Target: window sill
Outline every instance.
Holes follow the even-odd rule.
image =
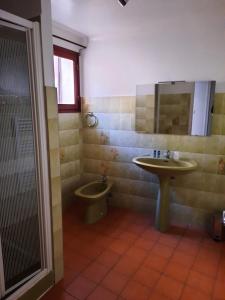
[[[81,111],[80,107],[78,107],[78,106],[74,104],[75,105],[71,104],[58,104],[58,112],[61,113],[80,113]]]

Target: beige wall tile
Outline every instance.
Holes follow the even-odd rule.
[[[60,146],[61,147],[68,146],[72,145],[79,144],[79,130],[75,129],[71,129],[73,130],[63,130],[59,132]]]
[[[48,119],[51,119],[58,118],[58,113],[57,96],[57,92],[56,88],[52,87],[46,87],[45,90],[47,106],[47,113]]]
[[[50,168],[51,176],[52,178],[57,177],[61,176],[60,175],[60,166],[59,153],[59,149],[53,149],[51,150],[50,151]]]
[[[61,258],[57,259],[56,259],[54,264],[55,274],[55,282],[57,283],[63,278],[64,274],[64,266],[63,259]]]
[[[134,131],[135,123],[135,107],[136,97],[112,97],[92,98],[87,100],[99,118],[99,127],[96,129],[82,129],[83,143],[83,166],[84,174],[80,177],[90,181],[94,178],[99,178],[101,171],[101,162],[107,162],[109,166],[108,174],[115,182],[114,191],[119,198],[115,197],[112,201],[114,205],[128,207],[139,210],[145,206],[149,209],[154,209],[154,204],[150,205],[147,199],[151,198],[155,202],[158,186],[158,182],[157,177],[138,168],[131,163],[132,157],[144,154],[148,154],[152,149],[156,149],[178,151],[181,158],[187,158],[196,160],[198,164],[197,171],[192,174],[177,178],[173,181],[172,186],[173,193],[171,210],[174,221],[187,224],[192,223],[198,226],[203,222],[208,213],[216,208],[222,206],[222,196],[225,192],[224,175],[218,175],[217,172],[219,158],[225,155],[224,123],[225,105],[225,94],[216,95],[213,125],[213,134],[209,137],[200,137],[177,135],[159,135],[139,133]],[[151,105],[149,100],[144,97],[137,98],[140,108],[139,130],[143,130],[146,125],[142,119],[142,115],[148,106],[154,106],[153,96]],[[118,156],[113,160],[110,151],[115,147],[118,151]]]
[[[80,146],[81,145],[78,144],[74,145],[63,147],[60,148],[60,162],[61,164],[72,161],[81,159],[80,158]]]
[[[83,127],[82,115],[78,113],[74,113],[66,114],[68,113],[61,114],[60,112],[59,117],[59,125],[60,147],[60,157],[61,169],[62,191],[62,196],[63,208],[66,208],[70,204],[73,195],[72,190],[74,190],[77,185],[77,182],[80,182],[80,176],[82,172],[82,165],[81,161],[83,149],[83,142],[82,131],[83,133],[82,125]],[[81,99],[87,101],[87,111],[89,111],[89,103],[95,103],[92,101]],[[68,184],[65,183],[70,181],[70,187],[68,190]]]
[[[225,114],[217,114],[219,115],[214,114],[213,116],[212,125],[212,134],[225,135]]]
[[[45,87],[45,94],[47,106],[48,126],[49,146],[50,150],[49,153],[50,159],[51,191],[52,206],[51,208],[52,212],[53,236],[53,252],[54,266],[55,282],[58,282],[63,276],[63,259],[62,236],[62,232],[61,197],[60,169],[59,154],[59,142],[58,119],[58,113],[57,96],[56,89],[52,87]]]
[[[55,261],[59,260],[63,260],[63,237],[61,233],[61,229],[58,229],[60,230],[54,232],[55,249]]]
[[[74,191],[79,187],[82,185],[82,180],[80,174],[75,176],[67,178],[62,181],[62,193],[63,207],[64,209],[68,207],[75,199]]]
[[[73,194],[75,190],[80,184],[81,178],[80,174],[74,176],[73,177],[67,178],[63,180],[62,181],[62,191],[63,195],[67,195],[72,193]]]
[[[61,165],[61,179],[63,180],[67,178],[72,177],[76,175],[80,174],[80,161],[78,160],[74,161],[72,161],[62,164]]]
[[[56,118],[54,119],[49,119],[48,122],[49,139],[49,145],[50,149],[60,148],[59,147],[59,138],[58,123],[58,119]]]
[[[60,176],[52,178],[51,179],[51,184],[52,200],[52,206],[54,207],[56,205],[61,205],[61,180]]]
[[[58,231],[62,229],[62,210],[61,203],[56,205],[52,208],[53,227],[53,234]]]
[[[80,113],[59,113],[59,130],[63,130],[78,129],[81,127],[81,117]]]
[[[217,114],[225,114],[225,94],[221,93],[217,93],[215,96],[214,103],[214,113]]]

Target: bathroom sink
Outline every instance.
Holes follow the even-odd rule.
[[[155,225],[158,230],[162,232],[166,232],[169,227],[169,210],[170,188],[170,178],[176,176],[187,174],[193,172],[197,167],[197,163],[192,160],[185,160],[163,159],[159,159],[153,158],[149,156],[141,156],[139,157],[135,157],[132,161],[139,167],[157,175],[158,175],[159,181],[160,186],[158,192],[156,212]]]
[[[156,174],[159,176],[175,176],[180,174],[180,175],[189,173],[196,169],[197,165],[196,161],[190,160],[184,160],[162,159],[157,159],[147,156],[142,156],[140,157],[134,157],[132,161],[138,166],[148,171]]]

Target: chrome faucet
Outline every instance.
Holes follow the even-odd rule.
[[[103,183],[107,183],[107,176],[106,175],[102,175],[101,183],[102,182]]]
[[[170,150],[167,150],[165,156],[166,159],[170,159],[171,158],[171,154]]]

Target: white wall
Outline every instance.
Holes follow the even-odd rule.
[[[21,1],[15,0],[1,0],[0,3],[0,9],[7,11],[18,16],[22,17],[26,19],[34,18],[35,17],[40,16],[41,12],[41,0],[19,0]]]
[[[82,34],[81,33],[74,30],[54,21],[52,23],[52,29],[53,35],[55,35],[63,38],[73,42],[85,46],[89,45],[88,44],[88,38],[86,35]],[[60,46],[64,47],[65,46],[69,46],[67,47],[69,50],[71,46],[72,48],[70,49],[76,51],[78,50],[79,52],[80,46],[79,49],[75,48],[74,48],[73,44],[70,44],[64,41],[61,41],[62,45]],[[55,40],[56,42],[56,39]],[[77,50],[74,50],[75,49]]]
[[[224,81],[225,77],[225,25],[223,12],[225,11],[225,0],[203,0],[191,1],[187,0],[185,5],[180,6],[176,13],[170,11],[167,16],[165,11],[158,9],[151,11],[151,16],[149,22],[143,22],[132,27],[129,32],[121,27],[121,32],[114,33],[111,35],[94,37],[90,39],[88,49],[83,52],[83,95],[88,96],[105,96],[128,95],[135,95],[136,91],[136,84],[146,84],[160,81],[181,80],[211,80]]]
[[[54,81],[54,77],[53,56],[53,46],[52,29],[52,25],[51,4],[51,0],[41,0],[42,11],[41,18],[41,31],[42,47],[43,65],[44,85],[46,86],[50,86],[54,87],[55,86]]]

